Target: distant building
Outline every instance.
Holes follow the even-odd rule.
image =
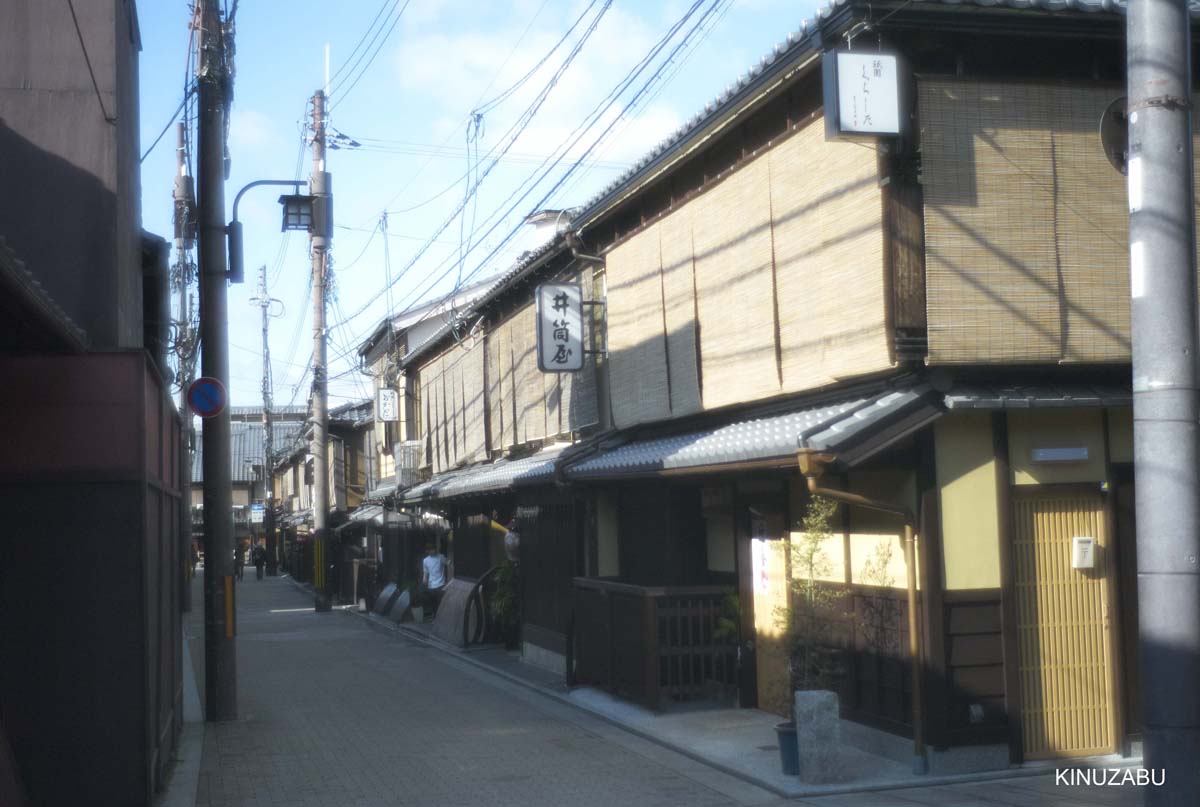
[[[236,540],[265,538],[263,523],[252,523],[250,516],[250,505],[265,502],[264,465],[269,469],[275,461],[264,463],[265,442],[261,407],[241,406],[231,408],[231,443],[230,456],[233,491],[233,515]],[[273,444],[276,457],[289,448],[306,429],[307,413],[303,406],[272,408]],[[194,540],[203,541],[203,441],[198,441],[193,454],[192,473],[193,487],[191,492],[192,534]]]

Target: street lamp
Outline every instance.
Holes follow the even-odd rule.
[[[230,282],[242,283],[244,278],[242,224],[238,219],[238,205],[243,195],[253,187],[268,185],[279,186],[290,186],[297,190],[295,194],[280,196],[279,201],[283,208],[282,231],[299,229],[312,232],[317,207],[314,196],[298,194],[300,186],[307,184],[304,180],[268,180],[253,181],[242,188],[234,198],[232,219],[226,228],[228,240],[228,268],[227,277]]]

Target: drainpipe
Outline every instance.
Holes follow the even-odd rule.
[[[913,772],[920,775],[928,773],[928,762],[923,729],[922,704],[922,684],[917,613],[915,516],[909,508],[871,499],[858,494],[821,487],[820,480],[828,463],[834,460],[835,455],[816,451],[810,448],[800,448],[797,455],[800,472],[807,479],[808,492],[851,505],[898,515],[904,519],[904,548],[907,577],[907,595],[909,642],[912,688],[912,718],[914,749]]]

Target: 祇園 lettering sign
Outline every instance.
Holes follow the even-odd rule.
[[[896,55],[879,53],[838,51],[826,53],[823,58],[825,115],[827,139],[857,135],[887,136],[901,134],[899,65]]]
[[[536,295],[538,368],[543,372],[572,372],[582,369],[584,356],[582,300],[582,290],[579,284],[560,283],[538,285]]]

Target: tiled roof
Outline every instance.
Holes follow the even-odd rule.
[[[230,451],[232,479],[234,483],[245,483],[256,480],[252,466],[256,464],[261,465],[263,457],[263,428],[261,423],[249,422],[232,422]],[[273,422],[273,448],[277,453],[290,447],[307,424],[297,421]],[[203,440],[199,428],[196,437],[196,447],[193,457],[192,481],[197,482],[203,481]]]
[[[553,480],[556,462],[561,454],[571,444],[557,444],[546,448],[531,456],[514,460],[501,459],[488,464],[451,472],[437,476],[427,482],[409,489],[403,496],[404,502],[417,502],[502,491],[513,487],[545,483]]]
[[[852,396],[840,401],[774,415],[745,419],[683,434],[639,440],[601,452],[567,468],[565,474],[568,479],[600,478],[610,476],[627,476],[774,460],[787,461],[794,457],[802,439],[806,447],[836,452],[882,424],[903,414],[930,396],[929,388],[923,386],[902,390]]]
[[[74,322],[17,256],[4,239],[0,236],[0,292],[7,297],[20,301],[37,313],[41,320],[55,329],[62,342],[72,350],[80,352],[89,348],[89,338],[85,331]]]
[[[609,198],[634,180],[660,158],[683,143],[706,126],[722,119],[732,112],[736,101],[764,77],[775,74],[792,66],[800,59],[821,48],[820,26],[823,21],[850,4],[850,0],[831,0],[811,18],[803,21],[760,60],[650,151],[581,206],[571,225],[576,230],[590,221]],[[1127,3],[1111,0],[909,0],[904,5],[913,10],[951,6],[969,9],[973,7],[980,11],[997,9],[1046,13],[1075,13],[1124,14]],[[1200,20],[1200,0],[1189,0],[1192,18]],[[876,11],[881,15],[889,11],[885,5]]]
[[[1087,385],[1006,385],[970,384],[953,387],[945,396],[945,404],[948,409],[1014,409],[1071,407],[1080,408],[1132,406],[1132,393],[1129,387]]]

